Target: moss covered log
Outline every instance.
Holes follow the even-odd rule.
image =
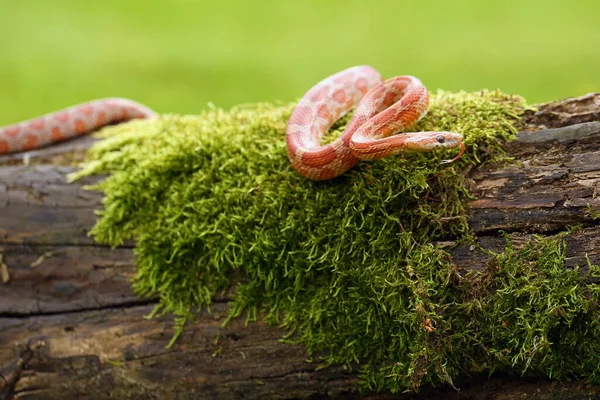
[[[88,164],[75,177],[108,172],[110,177],[94,188],[106,193],[105,209],[92,232],[99,242],[116,246],[128,239],[136,240],[138,270],[134,287],[139,295],[160,295],[160,312],[175,312],[181,325],[199,307],[208,307],[217,293],[237,284],[230,316],[235,318],[245,311],[252,321],[260,310],[291,333],[290,339],[304,344],[311,353],[320,352],[324,364],[358,365],[364,388],[397,392],[416,388],[425,383],[450,383],[460,374],[484,370],[501,370],[560,378],[584,375],[593,379],[599,371],[600,357],[582,357],[580,346],[585,342],[590,354],[599,354],[596,289],[575,271],[563,269],[560,242],[538,243],[522,253],[501,253],[492,273],[462,279],[446,251],[432,244],[449,238],[457,243],[472,241],[466,220],[469,195],[464,173],[486,161],[497,161],[502,157],[501,143],[514,138],[519,115],[526,109],[522,99],[497,92],[442,94],[434,96],[430,113],[415,129],[463,132],[468,151],[460,161],[450,166],[440,165],[441,154],[412,154],[364,164],[334,181],[314,183],[296,175],[286,158],[284,130],[293,105],[253,105],[226,111],[212,108],[198,116],[164,116],[155,121],[144,121],[105,130],[106,141],[92,150]],[[344,119],[331,132],[332,137],[344,130]],[[579,322],[570,340],[561,335]]]
[[[521,98],[496,92],[439,93],[432,98],[432,109],[416,130],[454,130],[466,135],[467,154],[455,164],[439,164],[454,152],[408,155],[360,164],[346,175],[328,182],[311,182],[299,176],[288,165],[283,132],[293,104],[255,104],[223,110],[212,107],[197,116],[166,115],[154,120],[138,121],[105,129],[82,169],[71,176],[76,186],[99,175],[88,194],[104,201],[91,235],[98,243],[121,247],[135,241],[135,270],[128,255],[125,275],[133,275],[135,292],[151,304],[157,298],[154,314],[176,314],[175,329],[167,335],[182,365],[161,356],[166,369],[198,368],[210,362],[196,359],[195,336],[202,341],[215,334],[212,368],[234,368],[233,353],[226,351],[246,320],[249,332],[268,332],[269,340],[283,339],[283,347],[268,345],[278,352],[305,347],[313,359],[292,365],[295,372],[321,364],[326,378],[321,385],[339,393],[343,385],[339,368],[347,368],[364,391],[429,390],[430,386],[463,387],[468,377],[497,372],[533,378],[577,379],[598,384],[598,277],[596,235],[598,205],[593,194],[594,178],[575,160],[563,161],[571,149],[560,142],[535,145],[544,157],[537,157],[523,132],[515,142],[517,130],[529,129],[521,116],[533,113]],[[135,339],[130,322],[124,321],[119,341],[131,340],[123,356],[111,353],[101,370],[129,385],[147,387],[148,381],[134,370],[149,371],[130,357],[130,353],[144,361],[149,338]],[[100,246],[93,253],[67,248],[59,253],[65,263],[81,251],[95,270],[100,257],[121,258]],[[22,235],[5,230],[5,260],[10,267],[19,256]],[[587,159],[594,154],[594,132],[586,139],[576,138]],[[580,179],[578,187],[555,168],[539,162],[565,165]],[[257,396],[268,395],[274,386],[261,378],[251,390]],[[56,257],[42,247],[30,261],[39,264]],[[228,335],[216,334],[205,310],[211,310]],[[82,317],[81,325],[90,333],[104,322]],[[90,242],[73,228],[73,245]],[[197,385],[181,381],[181,386],[215,390],[218,386]],[[172,394],[172,382],[162,381],[163,395]],[[332,129],[331,138],[344,129],[345,118]],[[55,313],[60,304],[36,304]],[[291,371],[279,375],[300,385]],[[222,395],[225,387],[242,387],[230,381],[215,392]],[[262,365],[265,347],[251,365]],[[144,333],[160,322],[144,321]],[[196,320],[206,333],[193,333]],[[9,189],[16,172],[7,172]],[[272,324],[272,330],[264,330],[263,319]],[[241,349],[245,361],[253,350]],[[289,396],[316,393],[307,389]],[[76,193],[74,199],[83,204],[86,200]],[[84,212],[81,204],[73,207],[74,212]],[[104,295],[103,302],[119,302]],[[345,381],[351,391],[356,382]]]

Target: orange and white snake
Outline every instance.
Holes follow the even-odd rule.
[[[465,152],[461,134],[449,132],[422,132],[394,134],[411,126],[423,117],[428,109],[428,91],[416,77],[400,76],[383,81],[379,73],[369,66],[359,66],[344,70],[321,81],[307,92],[295,107],[289,120],[286,134],[288,155],[292,165],[298,173],[312,180],[324,180],[333,178],[346,172],[360,160],[373,160],[408,151],[429,151],[439,148],[454,148],[462,145],[462,152],[448,163],[457,159]],[[155,117],[155,112],[140,104],[128,99],[109,98],[88,102],[26,121],[0,128],[0,155],[30,150],[58,142],[99,129],[104,126],[133,119]],[[334,122],[356,106],[354,114],[342,136],[329,144],[321,146],[320,140]]]
[[[309,90],[301,99],[293,111],[287,127],[287,142],[288,156],[293,166],[301,175],[314,180],[327,180],[343,174],[350,169],[360,160],[373,160],[409,151],[425,152],[440,148],[453,148],[461,146],[461,153],[452,160],[444,160],[445,163],[454,161],[462,156],[464,149],[461,134],[450,132],[419,132],[394,134],[411,126],[421,119],[428,111],[429,99],[427,90],[418,78],[410,76],[398,76],[384,81],[376,70],[368,66],[358,66],[344,70],[325,79]],[[320,143],[323,136],[334,122],[356,106],[354,114],[342,135],[330,144],[323,146]]]

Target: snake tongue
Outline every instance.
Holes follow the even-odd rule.
[[[440,163],[445,164],[451,163],[461,158],[465,151],[465,146],[463,142],[460,143],[461,147],[461,151],[460,152],[457,156],[452,159],[448,160],[444,160]]]

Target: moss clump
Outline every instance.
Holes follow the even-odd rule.
[[[552,238],[538,238],[537,243],[529,243],[522,251],[517,251],[508,243],[504,252],[496,256],[484,274],[479,274],[471,281],[473,298],[467,298],[459,308],[464,312],[465,322],[471,320],[476,321],[470,342],[460,343],[456,345],[469,345],[475,354],[482,351],[482,358],[472,360],[480,369],[514,371],[532,376],[564,378],[588,377],[590,381],[596,384],[600,383],[600,326],[599,313],[600,288],[596,283],[600,273],[600,267],[590,264],[585,272],[578,267],[571,269],[565,267],[565,254],[564,233]]]
[[[87,164],[74,178],[102,173],[109,176],[94,188],[105,192],[105,208],[92,232],[99,242],[115,246],[127,239],[135,239],[138,268],[134,286],[139,295],[160,294],[160,310],[177,314],[181,324],[198,307],[210,306],[212,296],[239,281],[230,313],[233,318],[246,311],[250,321],[262,310],[269,320],[295,333],[294,339],[306,345],[310,352],[322,351],[324,363],[358,363],[363,385],[371,389],[399,391],[426,383],[449,382],[460,374],[487,369],[525,372],[562,377],[574,373],[593,376],[599,364],[574,360],[581,351],[569,353],[569,346],[580,346],[585,335],[597,335],[597,326],[566,337],[568,324],[583,323],[591,308],[583,282],[563,271],[560,284],[578,288],[572,292],[550,283],[535,293],[529,286],[557,278],[559,258],[554,250],[537,269],[513,262],[514,251],[500,257],[491,278],[460,279],[446,252],[431,244],[442,239],[469,240],[465,213],[469,196],[463,172],[502,152],[500,142],[515,137],[514,124],[524,106],[522,99],[497,92],[463,93],[439,93],[433,97],[430,113],[414,129],[463,132],[468,150],[462,159],[448,166],[439,163],[449,153],[412,154],[361,164],[343,176],[328,182],[312,182],[296,174],[288,163],[283,132],[294,104],[258,104],[225,111],[213,107],[196,116],[167,115],[154,120],[138,121],[103,130],[106,139],[91,150]],[[347,119],[336,126],[332,135],[338,135]],[[542,310],[548,310],[553,317],[541,317]],[[587,309],[577,309],[587,300]],[[546,295],[555,300],[546,304]]]

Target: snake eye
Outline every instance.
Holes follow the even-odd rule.
[[[443,136],[442,135],[438,135],[436,139],[438,143],[444,143],[445,140]]]

